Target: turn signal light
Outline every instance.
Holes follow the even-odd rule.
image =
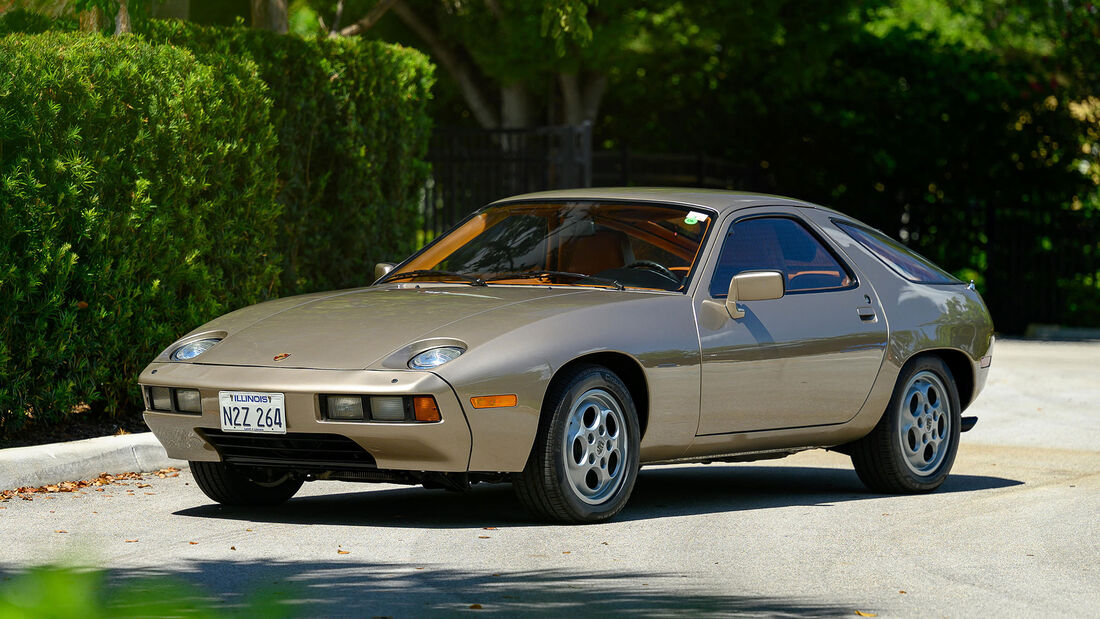
[[[441,420],[441,415],[435,400],[433,396],[413,396],[413,405],[415,420],[421,422],[437,422]]]
[[[507,407],[513,407],[517,405],[518,399],[514,393],[509,395],[500,395],[471,397],[471,405],[476,409]]]

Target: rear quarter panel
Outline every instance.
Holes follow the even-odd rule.
[[[872,429],[887,407],[897,378],[906,362],[924,352],[959,351],[965,354],[973,390],[969,397],[961,393],[963,399],[972,401],[984,383],[987,370],[979,367],[981,358],[991,354],[993,342],[993,324],[986,305],[977,292],[964,284],[924,284],[911,282],[900,276],[841,230],[833,226],[830,219],[839,215],[824,209],[806,209],[807,215],[845,254],[870,280],[887,319],[889,337],[885,358],[868,400],[857,416],[850,423],[854,430],[864,433]]]

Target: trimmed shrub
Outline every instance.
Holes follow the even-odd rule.
[[[201,61],[217,66],[228,59],[248,58],[256,62],[274,105],[272,117],[279,140],[279,200],[284,206],[278,244],[284,254],[283,289],[286,293],[366,285],[373,279],[374,262],[403,258],[414,249],[420,192],[429,171],[424,159],[431,126],[426,110],[434,70],[423,53],[395,45],[357,38],[305,39],[241,27],[204,27],[187,22],[152,20],[136,24],[136,30],[150,41],[188,47]]]
[[[58,420],[80,403],[106,402],[112,413],[140,403],[135,377],[147,361],[184,332],[222,312],[264,299],[277,286],[279,257],[276,229],[281,207],[275,200],[274,138],[266,89],[250,61],[222,62],[218,71],[200,62],[187,50],[149,44],[136,37],[106,38],[99,35],[47,33],[0,38],[0,436],[8,435],[29,417]]]

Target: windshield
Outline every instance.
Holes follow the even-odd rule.
[[[495,284],[536,285],[573,285],[642,288],[674,291],[685,289],[699,249],[713,219],[708,213],[675,206],[590,202],[504,204],[485,208],[420,252],[382,281],[462,281],[474,285]]]

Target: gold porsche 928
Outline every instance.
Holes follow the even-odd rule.
[[[602,522],[624,509],[642,464],[771,459],[816,447],[849,453],[859,477],[874,492],[925,493],[941,485],[952,467],[961,435],[977,418],[960,416],[986,383],[993,342],[991,318],[978,292],[886,235],[838,212],[797,200],[765,195],[682,189],[585,189],[531,194],[500,201],[479,211],[399,265],[378,264],[373,286],[275,300],[231,312],[185,335],[156,358],[139,377],[146,403],[145,420],[171,457],[188,460],[197,484],[209,498],[225,504],[272,504],[289,500],[305,481],[322,479],[417,484],[461,490],[476,482],[511,482],[521,502],[540,518],[570,522]]]

